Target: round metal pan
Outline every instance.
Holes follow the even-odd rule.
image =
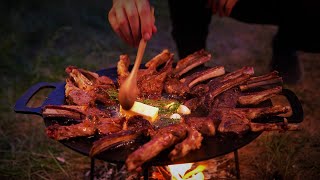
[[[168,155],[171,149],[167,149],[147,163],[150,165],[166,165],[171,164],[195,162],[209,159],[232,152],[248,144],[259,136],[262,132],[249,132],[241,136],[217,134],[216,136],[210,137],[204,137],[201,148],[198,150],[193,151],[184,157],[175,161],[169,160]],[[41,113],[42,108],[46,105],[61,105],[65,103],[65,82],[51,83],[41,82],[29,88],[17,101],[13,110],[18,113],[43,115]],[[95,158],[114,163],[124,163],[128,155],[144,143],[138,140],[137,141],[116,146],[96,156]],[[70,149],[71,149],[84,155],[88,156],[93,142],[96,140],[95,137],[81,137],[58,141]],[[283,89],[282,95],[286,97],[290,104],[293,112],[292,116],[287,118],[289,123],[299,123],[303,121],[303,110],[300,102],[295,93],[288,89]],[[40,107],[31,108],[26,106],[29,100],[42,88],[55,88],[50,94]],[[97,71],[98,74],[107,76],[116,82],[117,76],[117,68],[110,68]],[[268,122],[273,121],[271,122],[283,121],[283,117],[278,117],[267,118]],[[45,125],[48,126],[52,124],[54,120],[50,119],[44,118]]]

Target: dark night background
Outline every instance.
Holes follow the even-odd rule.
[[[132,61],[135,56],[136,50],[122,42],[113,32],[107,20],[107,14],[111,6],[112,0],[67,0],[63,1],[33,0],[26,1],[18,0],[4,1],[0,2],[0,66],[1,70],[0,139],[0,179],[83,179],[90,167],[89,158],[83,156],[70,150],[45,136],[42,118],[34,115],[17,114],[13,112],[13,107],[17,99],[31,86],[39,82],[54,82],[63,81],[66,76],[64,70],[69,64],[93,71],[116,66],[120,54],[128,54]],[[272,133],[267,132],[239,151],[240,159],[241,176],[245,179],[267,179],[276,173],[280,174],[286,179],[316,179],[320,177],[320,151],[319,124],[320,114],[318,110],[320,106],[319,80],[320,54],[314,54],[299,52],[299,59],[303,62],[304,70],[304,78],[302,82],[296,85],[284,85],[295,92],[301,100],[305,113],[305,118],[300,132]],[[271,41],[277,30],[277,26],[265,25],[245,24],[229,18],[221,18],[214,16],[211,23],[207,49],[213,54],[213,59],[208,65],[224,65],[227,70],[231,71],[244,66],[253,66],[257,74],[269,72],[268,65],[271,58]],[[151,1],[155,8],[156,24],[158,28],[158,32],[148,44],[145,55],[144,62],[159,53],[165,48],[176,53],[175,45],[170,34],[171,27],[166,1]],[[30,106],[38,106],[49,91],[41,91],[38,96],[31,99]],[[57,160],[62,158],[65,162]]]

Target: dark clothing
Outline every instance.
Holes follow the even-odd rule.
[[[206,7],[207,0],[169,0],[169,7],[172,25],[172,35],[174,40],[175,40],[179,55],[181,58],[194,52],[202,48],[206,48],[206,41],[208,33],[208,27],[210,23],[211,19],[212,13],[211,9],[207,8]]]
[[[320,29],[318,23],[320,20],[320,0],[239,0],[233,9],[230,17],[243,22],[257,24],[270,24],[278,26],[278,30],[273,45],[274,48],[283,49],[293,51],[300,50],[310,52],[320,52]],[[169,0],[170,11],[172,22],[172,34],[177,46],[179,55],[181,58],[195,51],[206,47],[206,40],[208,33],[208,27],[211,21],[212,11],[207,5],[207,0]]]

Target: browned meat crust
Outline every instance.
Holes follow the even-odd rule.
[[[169,157],[171,160],[175,160],[183,157],[189,153],[190,151],[198,149],[201,147],[201,143],[203,139],[202,135],[196,130],[190,127],[187,129],[188,133],[187,138],[185,138],[182,142],[175,145],[174,149],[170,152]]]
[[[97,141],[95,141],[92,148],[91,147],[90,156],[92,157],[95,155],[100,153],[112,147],[117,144],[122,143],[133,141],[141,135],[148,136],[153,132],[153,129],[149,121],[148,121],[144,119],[140,116],[134,116],[130,118],[129,118],[125,126],[120,132],[120,130],[114,133],[103,133],[107,135],[103,137]],[[101,124],[101,128],[105,128],[105,124]],[[115,122],[115,124],[121,124]],[[97,129],[100,130],[101,132],[101,129]]]
[[[159,129],[154,136],[152,136],[151,140],[129,155],[126,161],[126,165],[129,171],[135,170],[139,167],[144,163],[156,156],[162,151],[170,147],[179,142],[187,136],[187,128],[185,124],[177,124],[175,125],[167,126],[167,127]]]
[[[211,117],[214,119],[214,118],[219,119],[220,123],[218,127],[218,131],[224,133],[230,133],[230,132],[238,134],[242,134],[251,129],[251,120],[260,117],[268,115],[270,116],[275,115],[282,114],[287,112],[291,109],[289,107],[277,106],[272,106],[274,107],[258,108],[227,108],[215,109],[214,112]]]
[[[157,98],[161,97],[165,80],[168,74],[172,70],[173,54],[168,51],[169,50],[164,50],[164,51],[149,61],[146,65],[147,69],[139,69],[137,77],[137,83],[139,91],[139,97],[150,98]],[[118,81],[120,86],[129,74],[128,69],[130,62],[128,56],[121,55],[119,60],[117,68],[118,76]],[[158,70],[158,67],[165,63],[165,66],[160,70]]]
[[[65,93],[69,103],[72,103],[78,105],[94,105],[96,101],[98,101],[107,105],[110,105],[116,103],[110,99],[109,95],[107,92],[111,89],[115,89],[115,85],[111,79],[105,76],[100,76],[96,73],[77,68],[73,66],[66,67],[66,71],[69,75],[69,78],[66,79]]]
[[[194,73],[191,75],[184,78],[180,79],[180,76],[186,73],[196,67],[205,63],[210,60],[211,56],[212,55],[209,56],[207,51],[201,50],[179,61],[176,67],[167,79],[164,86],[165,90],[168,94],[174,94],[180,96],[186,96],[189,92],[190,94],[190,88],[194,87],[195,85],[199,83],[215,77],[223,75],[225,72],[224,67],[221,66],[212,68],[198,72]]]
[[[122,124],[125,120],[122,118],[102,118],[98,119],[97,117],[90,117],[92,118],[87,118],[80,123],[72,125],[66,126],[62,126],[57,124],[49,126],[46,128],[46,132],[49,137],[54,139],[59,140],[67,139],[75,137],[88,136],[94,135],[95,133],[104,134],[108,134],[116,132],[122,130]]]
[[[185,122],[191,127],[195,129],[201,133],[202,134],[208,136],[214,136],[215,134],[216,133],[214,124],[210,117],[186,117]]]
[[[118,81],[118,82],[120,86],[129,75],[129,71],[128,70],[130,63],[129,56],[127,55],[120,55],[120,58],[117,65]]]
[[[85,120],[81,123],[68,126],[61,126],[57,124],[50,126],[46,128],[46,132],[47,136],[53,139],[58,140],[69,139],[69,138],[85,136],[90,136],[94,134],[95,132],[95,125],[89,120]]]

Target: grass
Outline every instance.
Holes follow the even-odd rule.
[[[259,149],[259,151],[255,153],[251,154],[244,154],[244,161],[249,160],[245,165],[251,167],[255,174],[255,177],[259,177],[261,179],[268,179],[272,178],[281,177],[284,179],[299,179],[304,178],[308,179],[320,176],[319,161],[317,160],[319,156],[319,145],[320,140],[318,136],[313,136],[305,132],[269,133],[265,133],[255,141],[254,151],[255,150]],[[246,148],[244,148],[242,153],[246,152]]]
[[[127,53],[133,60],[136,50],[126,45],[117,37],[113,33],[108,24],[105,16],[110,5],[109,1],[98,1],[94,3],[83,0],[72,6],[66,2],[39,1],[34,0],[27,3],[18,0],[12,12],[7,12],[6,17],[8,17],[0,28],[0,66],[1,70],[0,111],[0,179],[83,179],[90,166],[90,159],[79,154],[48,138],[44,132],[44,124],[42,118],[34,115],[17,114],[12,110],[17,99],[31,86],[39,82],[52,82],[63,81],[65,77],[64,69],[69,65],[73,65],[93,71],[114,66],[120,54]],[[320,101],[318,93],[319,81],[319,56],[315,55],[302,55],[307,77],[300,85],[287,87],[294,91],[302,101],[306,116],[303,125],[303,131],[290,133],[265,133],[252,143],[240,150],[240,164],[243,179],[270,179],[276,172],[287,179],[309,179],[320,177],[320,152],[319,148],[320,140],[318,134],[320,128],[317,121],[320,117],[318,110]],[[274,27],[250,26],[225,19],[214,19],[211,25],[211,32],[208,39],[208,48],[214,55],[213,64],[226,65],[227,70],[246,65],[255,65],[258,73],[267,71],[266,66],[270,57],[270,47],[268,46],[274,33]],[[156,8],[158,32],[148,44],[144,61],[146,61],[166,47],[175,53],[175,46],[170,35],[170,24],[166,2],[152,1]],[[30,105],[35,106],[40,105],[42,101],[50,91],[38,92],[36,97],[31,100]],[[31,6],[34,2],[38,6]],[[240,55],[234,52],[242,52]]]
[[[278,135],[280,134],[272,134],[264,136],[261,140],[261,146],[266,149],[261,155],[260,153],[259,161],[263,161],[265,163],[259,163],[255,162],[254,164],[257,164],[256,168],[258,173],[263,177],[269,177],[276,173],[283,175],[284,179],[290,178],[290,174],[292,176],[294,169],[294,165],[297,160],[297,154],[301,148],[301,143],[295,144],[295,141],[290,134]],[[261,167],[257,166],[260,165]]]

